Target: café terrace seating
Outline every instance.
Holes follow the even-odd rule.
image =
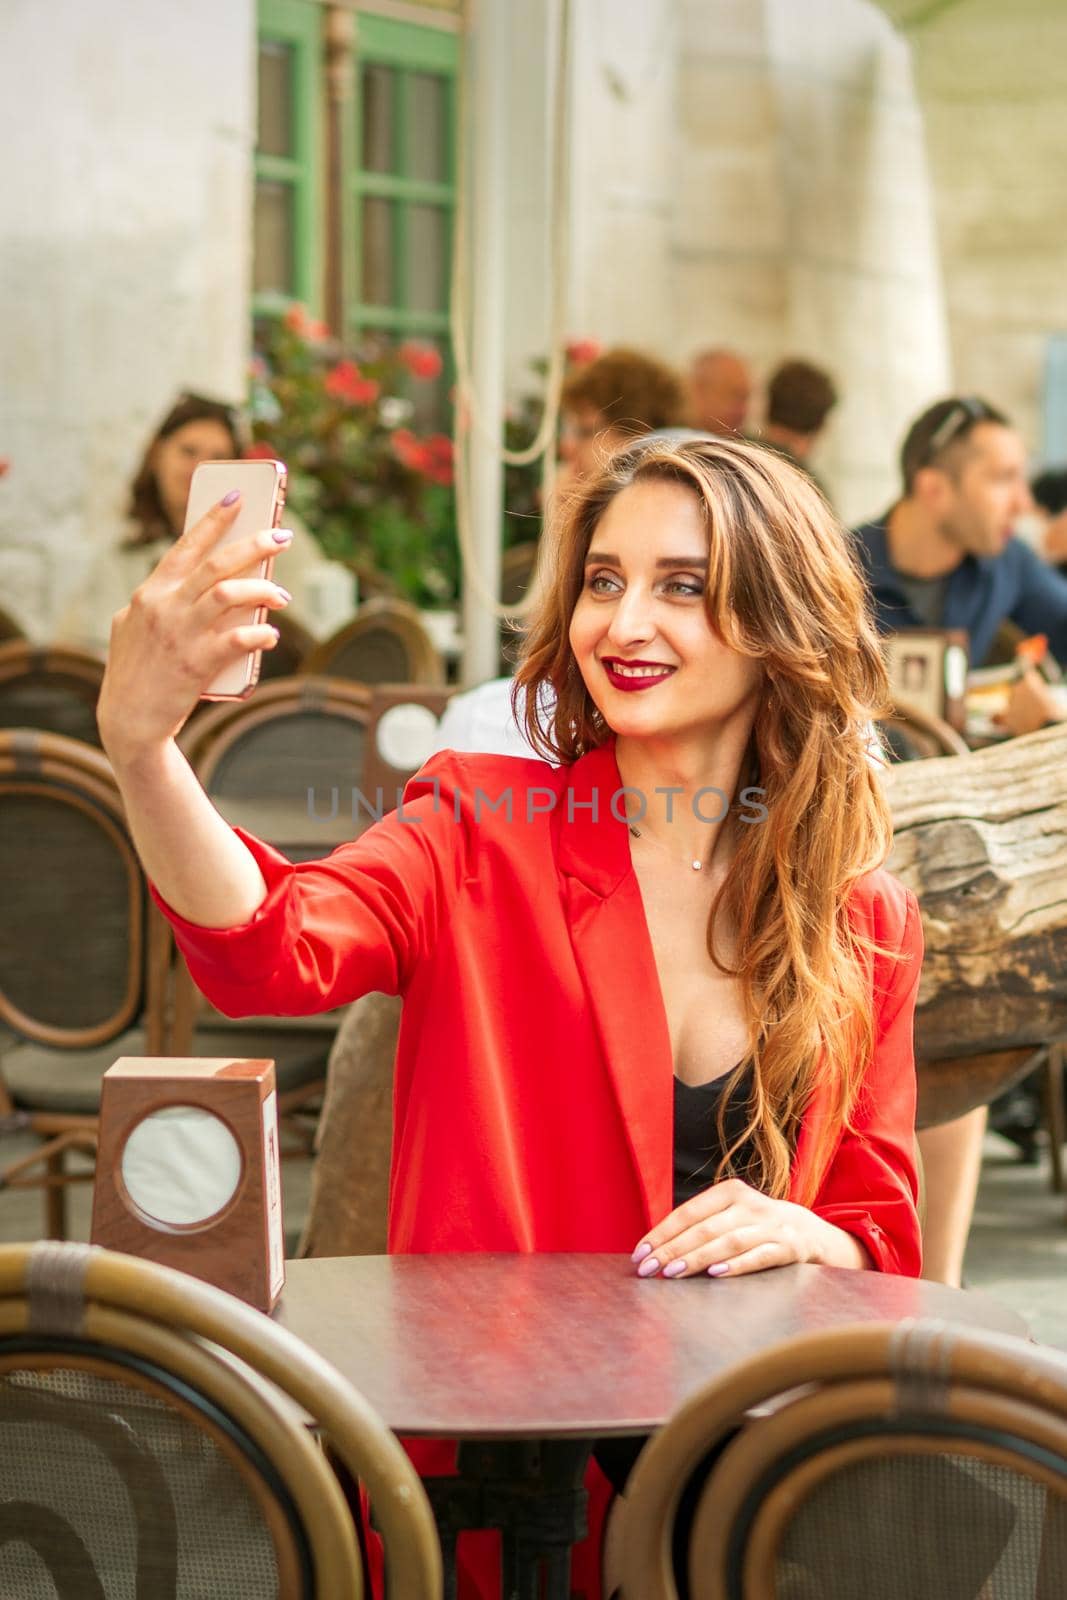
[[[445,682],[444,663],[416,608],[401,600],[379,597],[364,603],[351,621],[314,649],[305,660],[301,670],[314,675],[325,675],[366,684],[405,683],[435,686]]]
[[[0,728],[37,728],[99,746],[100,740],[96,722],[96,705],[104,672],[104,662],[99,657],[78,649],[55,646],[40,648],[22,639],[0,643]]]
[[[117,786],[104,753],[78,741],[30,729],[0,731],[0,886],[5,912],[0,929],[0,1102],[0,1131],[29,1131],[40,1141],[37,1150],[0,1171],[0,1187],[40,1187],[45,1199],[45,1231],[54,1238],[65,1236],[67,1186],[92,1179],[91,1169],[67,1161],[72,1151],[94,1154],[101,1076],[118,1055],[164,1054],[166,935],[163,919],[149,903],[143,873],[128,832]]]
[[[432,1515],[418,1477],[398,1441],[353,1387],[299,1340],[242,1302],[183,1273],[116,1253],[69,1243],[0,1246],[0,1594],[20,1597],[50,1593],[81,1600],[127,1594],[150,1600],[255,1600],[267,1594],[294,1600],[358,1599],[366,1592],[360,1544],[347,1495],[363,1484],[383,1546],[391,1595],[432,1600],[441,1594],[441,1557]]]
[[[972,1600],[982,1596],[1054,1600],[1067,1592],[1067,1356],[1009,1336],[937,1321],[908,1321],[829,1329],[788,1340],[735,1366],[684,1405],[643,1450],[613,1519],[605,1594],[619,1600],[678,1600],[671,1556],[676,1510],[695,1472],[702,1474],[686,1556],[692,1600]]]

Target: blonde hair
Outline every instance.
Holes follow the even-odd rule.
[[[871,959],[876,947],[854,928],[848,907],[856,881],[885,861],[893,836],[889,810],[867,748],[869,719],[888,709],[887,680],[857,558],[844,531],[807,477],[772,451],[731,439],[629,446],[571,495],[546,552],[550,567],[525,642],[515,690],[532,744],[547,757],[569,764],[613,737],[582,681],[567,635],[584,580],[584,560],[598,522],[613,498],[636,482],[667,481],[693,492],[703,510],[708,540],[707,615],[728,646],[761,663],[767,676],[739,785],[761,786],[767,821],[738,827],[736,809],[730,814],[737,851],[708,921],[710,959],[739,978],[753,1048],[748,1127],[726,1152],[716,1177],[726,1176],[743,1144],[753,1151],[746,1177],[773,1197],[787,1195],[797,1132],[818,1081],[830,1082],[832,1113],[817,1129],[803,1204],[811,1202],[854,1105],[873,1050]],[[715,957],[715,928],[720,912],[736,932],[737,964],[731,968]],[[555,709],[546,717],[541,707],[543,686]],[[727,1096],[746,1068],[736,1068]]]

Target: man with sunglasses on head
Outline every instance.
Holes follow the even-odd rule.
[[[1002,413],[980,399],[960,396],[939,401],[912,423],[901,450],[903,495],[886,515],[854,530],[867,570],[879,628],[887,633],[911,627],[962,628],[969,633],[971,665],[980,666],[987,659],[1000,624],[1008,618],[1028,633],[1044,633],[1057,660],[1067,665],[1067,579],[1044,562],[1026,543],[1014,537],[1015,524],[1032,506],[1023,441]]]

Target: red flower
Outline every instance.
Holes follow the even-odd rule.
[[[344,360],[337,363],[326,376],[324,387],[329,395],[353,405],[370,405],[376,401],[380,392],[380,386],[375,380],[363,378],[358,367],[352,360]]]
[[[255,441],[244,452],[244,460],[273,460],[277,458],[275,448],[265,441]]]
[[[422,447],[412,432],[407,429],[398,429],[391,436],[391,444],[395,455],[400,463],[412,470],[421,471]]]
[[[329,336],[329,329],[324,322],[311,318],[307,308],[295,302],[286,311],[283,318],[284,325],[291,331],[311,342],[326,340]]]
[[[436,379],[441,374],[443,367],[441,355],[435,347],[413,341],[408,341],[401,345],[398,352],[399,358],[404,365],[415,378],[426,380]]]
[[[0,458],[0,478],[4,478],[10,469],[10,461],[6,458]]]
[[[572,365],[584,365],[596,359],[601,354],[601,346],[597,341],[590,339],[582,339],[569,342],[564,349],[568,363]]]

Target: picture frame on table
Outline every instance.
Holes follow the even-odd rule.
[[[969,662],[969,638],[965,629],[919,629],[903,629],[885,637],[883,644],[892,697],[942,720],[962,734],[966,723],[966,692]]]

